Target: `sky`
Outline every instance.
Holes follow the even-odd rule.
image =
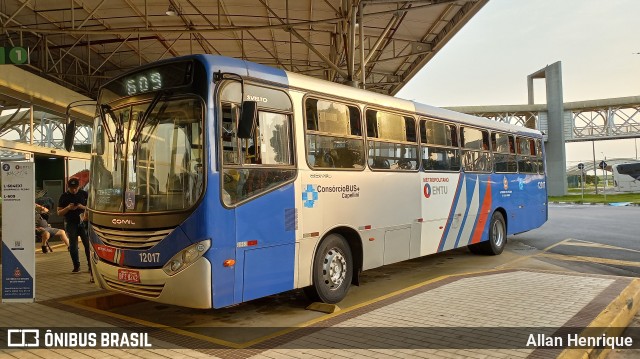
[[[563,98],[567,102],[633,96],[640,96],[640,53],[640,24],[638,20],[640,0],[490,0],[435,56],[396,96],[440,107],[458,106],[527,104],[527,76],[557,61],[562,62]],[[637,157],[636,140],[595,141],[596,159],[608,158]],[[566,144],[567,161],[569,165],[593,160],[591,141]],[[534,85],[535,103],[545,103],[544,80],[535,80]]]

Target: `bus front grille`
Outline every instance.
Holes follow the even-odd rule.
[[[106,244],[118,248],[141,250],[149,249],[158,243],[168,235],[174,228],[165,229],[147,230],[128,230],[126,231],[99,226],[93,224],[92,228],[96,235]]]
[[[128,283],[113,280],[103,275],[102,277],[105,282],[110,289],[121,292],[144,297],[151,298],[155,298],[159,297],[164,287],[164,284],[150,284]]]

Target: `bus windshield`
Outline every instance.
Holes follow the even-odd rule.
[[[168,97],[156,95],[154,99],[142,103],[128,104],[113,109],[103,104],[103,114],[95,119],[92,155],[91,184],[91,208],[98,211],[137,213],[171,211],[187,209],[196,203],[203,191],[203,106],[201,98],[191,95]]]

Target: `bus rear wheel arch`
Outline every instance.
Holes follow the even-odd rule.
[[[507,239],[507,226],[504,214],[500,210],[495,210],[492,215],[489,224],[488,240],[467,246],[472,253],[486,255],[498,255],[502,253],[506,245]]]
[[[346,297],[351,284],[355,268],[351,247],[345,237],[338,233],[331,233],[324,238],[319,244],[314,257],[312,272],[312,285],[304,289],[305,294],[312,300],[333,304],[337,303]]]

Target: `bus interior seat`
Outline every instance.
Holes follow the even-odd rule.
[[[376,169],[389,169],[390,167],[388,160],[378,157],[374,157],[373,160],[372,167]]]

